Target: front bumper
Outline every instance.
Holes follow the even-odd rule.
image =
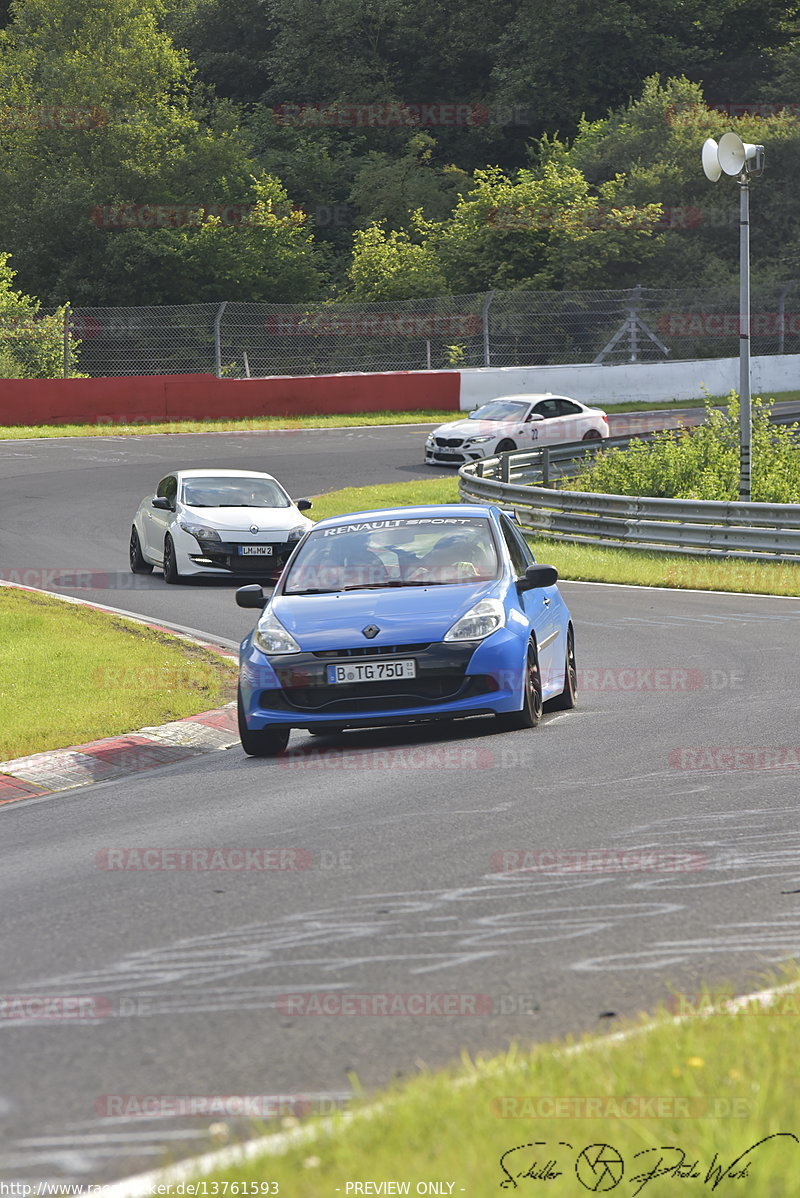
[[[526,643],[510,629],[502,629],[480,642],[442,643],[335,650],[267,658],[253,646],[251,636],[241,645],[240,686],[248,727],[256,731],[271,723],[306,728],[325,724],[352,727],[422,721],[520,710]],[[327,666],[362,661],[389,662],[399,659],[414,658],[417,672],[415,678],[344,684],[328,682]]]
[[[296,542],[288,543],[284,542],[270,543],[271,553],[260,555],[244,555],[239,552],[242,542],[198,542],[189,534],[185,534],[188,544],[183,545],[189,567],[193,571],[256,578],[278,578],[296,546]]]
[[[479,460],[488,455],[483,446],[459,447],[447,451],[435,445],[431,447],[426,446],[425,457],[425,463],[429,465],[448,465],[459,466],[465,463]]]

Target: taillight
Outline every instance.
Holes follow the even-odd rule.
[[[602,418],[605,423],[608,424],[608,418],[607,414],[604,412],[602,413],[601,414]]]

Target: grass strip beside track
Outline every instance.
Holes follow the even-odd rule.
[[[117,616],[83,606],[74,606],[44,595],[0,587],[0,761],[72,745],[178,719],[221,706],[235,697],[235,667],[209,650]]]
[[[553,539],[527,538],[538,561],[554,565],[563,580],[592,581],[682,589],[710,590],[786,596],[800,595],[800,565],[700,558],[632,550],[574,545]],[[458,502],[458,480],[449,475],[440,478],[338,490],[314,499],[313,515],[317,520],[344,513],[396,505]]]
[[[101,436],[118,436],[166,434],[263,431],[298,431],[304,429],[390,425],[397,424],[438,424],[459,418],[462,413],[451,410],[422,410],[399,412],[390,411],[334,415],[312,415],[293,417],[256,417],[241,419],[224,419],[153,423],[104,422],[60,425],[0,426],[0,439],[20,439]]]
[[[307,429],[402,424],[441,423],[458,419],[467,413],[450,410],[396,411],[358,413],[343,415],[310,415],[295,417],[270,417],[229,420],[224,419],[157,423],[102,422],[58,425],[0,426],[0,439],[22,439],[72,437],[263,431],[287,431]],[[706,399],[665,401],[628,401],[608,404],[607,410],[611,413],[635,411],[661,411],[673,408],[702,410]],[[800,398],[800,391],[787,391],[770,397],[775,402],[789,402]],[[713,401],[723,405],[728,397],[712,396]],[[602,408],[603,401],[595,401]]]
[[[408,1182],[411,1195],[420,1181],[454,1182],[452,1194],[487,1195],[509,1191],[538,1192],[537,1181],[550,1180],[547,1193],[576,1196],[592,1189],[589,1161],[578,1161],[584,1148],[606,1144],[622,1156],[625,1178],[616,1193],[672,1198],[679,1193],[747,1194],[747,1198],[789,1198],[796,1195],[800,1152],[800,1093],[792,1070],[800,1011],[800,996],[796,989],[733,1013],[720,995],[676,997],[670,1008],[686,1014],[678,1023],[665,1007],[655,1018],[614,1027],[618,1035],[512,1048],[499,1056],[462,1058],[461,1067],[430,1073],[417,1061],[421,1074],[372,1097],[365,1117],[334,1115],[330,1132],[309,1122],[308,1133],[277,1155],[271,1153],[208,1173],[208,1181],[227,1182],[275,1182],[277,1192],[303,1198],[347,1193],[347,1182]],[[794,1133],[756,1147],[725,1177],[725,1170],[753,1145],[776,1133]],[[654,1172],[652,1180],[636,1185],[635,1176]],[[298,1122],[290,1117],[283,1120],[286,1129]],[[617,1187],[597,1184],[595,1193]]]

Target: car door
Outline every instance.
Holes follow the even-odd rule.
[[[520,603],[533,628],[537,645],[541,678],[545,691],[552,688],[558,672],[556,663],[562,662],[562,652],[558,614],[558,591],[556,586],[523,591],[520,597]],[[503,535],[509,552],[515,579],[522,579],[529,565],[534,564],[534,558],[524,540],[507,516],[501,515],[500,521]]]
[[[541,419],[533,425],[539,429],[538,438],[539,444],[551,444],[556,443],[563,439],[561,432],[562,421],[560,417],[559,399],[552,397],[537,402],[533,408],[533,413],[540,415]]]
[[[170,511],[153,508],[152,503],[145,508],[143,525],[144,524],[147,541],[147,553],[158,561],[162,561],[164,540],[166,534],[169,530],[174,516],[177,494],[177,478],[173,473],[166,476],[160,481],[156,490],[156,497],[166,498],[170,503]]]
[[[584,434],[591,425],[591,420],[577,403],[565,397],[558,397],[559,411],[559,423],[563,431],[564,441],[576,441],[581,440]]]

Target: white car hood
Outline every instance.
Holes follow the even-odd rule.
[[[220,532],[230,532],[234,533],[249,532],[252,526],[257,526],[259,533],[280,534],[286,534],[292,529],[301,526],[305,529],[310,528],[313,522],[306,517],[293,506],[287,508],[239,507],[194,507],[184,504],[180,504],[180,513],[186,521],[213,528]]]
[[[521,425],[521,421],[485,421],[474,419],[464,419],[444,424],[435,429],[434,436],[450,436],[454,435],[469,436],[481,436],[500,437],[507,434],[511,427],[515,429]]]

